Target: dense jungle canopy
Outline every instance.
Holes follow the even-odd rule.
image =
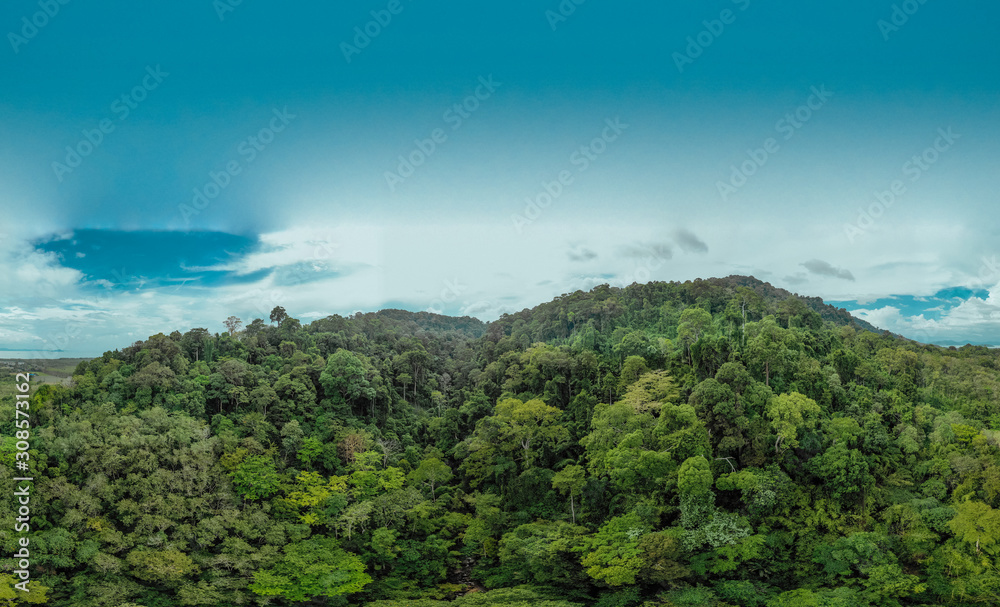
[[[800,297],[746,276],[579,291],[492,322],[394,310],[301,322],[279,307],[266,319],[229,319],[228,331],[164,332],[79,364],[69,386],[43,385],[32,396],[32,593],[13,591],[12,565],[0,569],[0,604],[132,607],[271,605],[364,605],[369,607],[798,606],[1000,605],[1000,354],[985,347],[940,348],[878,330],[814,298]],[[0,488],[7,497],[14,493],[14,399],[3,393]],[[7,556],[17,550],[13,508],[2,508],[0,538]]]

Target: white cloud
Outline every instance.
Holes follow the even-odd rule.
[[[331,227],[302,227],[260,235],[262,250],[225,263],[203,268],[188,268],[194,270],[232,271],[239,275],[246,275],[257,271],[282,267],[304,262],[310,262],[318,265],[329,263],[343,266],[378,265],[380,257],[380,245],[382,241],[382,231],[378,226],[356,224]]]
[[[987,298],[971,297],[948,309],[941,306],[926,309],[922,313],[908,316],[901,313],[900,309],[894,306],[885,306],[881,308],[855,310],[854,314],[879,327],[925,343],[948,343],[952,342],[1000,345],[1000,285],[993,285]],[[941,319],[930,319],[925,317],[926,312],[941,311]]]
[[[27,242],[0,244],[0,330],[5,346],[41,347],[45,345],[94,354],[123,346],[152,334],[201,326],[222,332],[222,320],[234,313],[245,321],[263,318],[278,304],[304,322],[333,313],[346,314],[389,307],[436,310],[490,319],[603,283],[619,286],[653,280],[677,280],[754,273],[749,268],[765,268],[769,275],[791,277],[795,280],[772,279],[775,285],[809,296],[869,303],[897,294],[927,297],[946,287],[972,283],[975,277],[975,262],[964,272],[954,258],[978,260],[978,253],[962,252],[964,231],[937,226],[933,236],[927,227],[914,226],[916,236],[906,236],[904,226],[885,225],[893,236],[847,247],[838,229],[816,223],[798,226],[795,238],[789,237],[789,223],[769,221],[719,224],[713,210],[704,211],[710,219],[687,218],[686,225],[707,247],[679,247],[668,256],[666,245],[651,248],[647,243],[668,243],[679,228],[663,221],[586,223],[550,209],[519,234],[503,216],[486,223],[442,222],[325,225],[315,224],[261,235],[262,249],[209,268],[245,278],[257,272],[272,271],[252,282],[210,287],[195,280],[154,288],[159,279],[118,289],[108,281],[85,284],[79,272],[61,266],[54,255],[34,252]],[[893,305],[859,311],[858,315],[880,327],[925,341],[949,339],[1000,343],[1000,304],[992,294],[1000,292],[1000,285],[992,285],[989,298],[967,300],[946,310],[940,320],[904,315]],[[845,281],[834,272],[828,275],[802,272],[804,263],[819,258],[834,268],[851,268],[855,281]],[[24,296],[16,299],[8,294],[20,291]]]
[[[72,288],[83,278],[81,273],[75,270],[63,267],[55,254],[37,251],[31,245],[27,237],[5,234],[0,234],[0,286],[9,297],[27,298],[34,297],[49,297],[61,294]]]

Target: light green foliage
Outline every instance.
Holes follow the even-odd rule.
[[[690,559],[690,569],[701,577],[710,574],[722,574],[738,570],[750,561],[761,558],[765,553],[765,544],[767,537],[762,534],[754,534],[745,520],[730,513],[722,511],[716,511],[708,522],[696,529],[685,532],[682,539],[685,549],[693,553]]]
[[[863,430],[857,420],[852,417],[835,417],[824,423],[824,429],[828,437],[839,443],[843,443],[850,447],[856,447],[860,441],[863,434]]]
[[[427,486],[431,490],[432,499],[436,499],[435,488],[440,485],[449,481],[453,476],[451,468],[436,458],[433,457],[422,460],[416,469],[410,473],[408,478],[413,482]]]
[[[716,593],[711,589],[700,586],[676,590],[666,593],[668,607],[702,607],[706,606],[715,607],[718,605]]]
[[[712,516],[710,521],[699,527],[694,538],[688,541],[692,543],[703,543],[715,548],[736,544],[740,540],[750,535],[751,531],[745,519],[732,513],[716,510]]]
[[[585,471],[582,466],[574,465],[570,465],[555,474],[552,480],[552,486],[563,494],[570,496],[571,514],[574,525],[576,522],[576,511],[575,500],[580,494],[585,483]]]
[[[398,531],[386,528],[379,528],[372,533],[371,544],[371,549],[377,556],[386,561],[392,561],[401,549],[397,546]]]
[[[638,413],[630,406],[621,402],[610,405],[600,403],[595,408],[591,425],[592,429],[591,433],[581,439],[580,444],[588,451],[589,467],[592,473],[603,473],[607,468],[604,459],[608,451],[619,445],[624,437],[637,431],[641,432],[651,424],[653,417],[648,413]]]
[[[301,472],[296,478],[295,483],[286,489],[285,501],[299,513],[298,517],[301,522],[309,525],[330,524],[332,516],[336,515],[347,506],[347,477],[334,477],[327,479],[315,472]]]
[[[600,404],[595,407],[591,433],[581,439],[580,444],[586,448],[588,456],[588,468],[592,474],[609,477],[617,488],[647,493],[662,489],[674,472],[674,461],[669,453],[661,453],[659,448],[662,441],[658,441],[654,429],[654,415],[664,407],[677,407],[670,402],[678,398],[678,389],[672,378],[665,372],[645,373],[640,379],[631,385],[622,400],[611,405]],[[680,422],[682,426],[694,421],[693,417]]]
[[[275,464],[270,456],[254,455],[245,458],[230,475],[234,485],[241,495],[247,499],[254,500],[269,497],[277,492],[280,486]]]
[[[503,532],[505,516],[498,506],[501,502],[499,496],[489,493],[475,493],[464,498],[474,509],[475,517],[466,530],[464,539],[467,546],[483,556],[487,556],[495,554],[497,547],[497,538]]]
[[[592,474],[608,477],[617,488],[639,494],[659,493],[672,479],[675,464],[669,453],[661,453],[654,431],[653,414],[666,401],[676,398],[676,388],[668,375],[661,373],[648,373],[631,386],[624,399],[612,405],[600,404],[595,408],[591,433],[581,439],[580,443],[587,449],[588,467]]]
[[[663,404],[676,402],[680,395],[680,391],[672,377],[665,371],[654,371],[641,374],[636,381],[630,384],[621,402],[629,406],[637,413],[651,412],[656,415]]]
[[[694,307],[688,307],[681,314],[678,326],[678,338],[683,342],[689,345],[695,343],[708,329],[711,326],[712,318],[710,313],[700,308]]]
[[[699,419],[693,407],[689,404],[682,404],[678,405],[666,404],[661,409],[659,418],[653,430],[659,448],[669,452],[675,462],[681,462],[693,456],[706,454],[710,453],[709,437],[703,421]]]
[[[689,353],[689,359],[691,347],[698,342],[705,333],[711,328],[712,320],[711,314],[701,308],[689,307],[682,312],[680,318],[677,331],[678,339],[682,342]]]
[[[623,365],[618,385],[619,392],[624,392],[644,374],[649,372],[649,369],[644,358],[633,355],[626,358]]]
[[[797,345],[793,334],[787,329],[780,327],[773,316],[766,316],[759,322],[747,324],[747,338],[748,350],[764,378],[766,386],[770,386],[771,380],[775,374],[784,372],[789,351]]]
[[[358,592],[373,580],[366,572],[364,563],[356,556],[341,549],[335,540],[315,537],[286,547],[280,560],[272,567],[257,571],[253,575],[254,582],[248,588],[259,595],[280,597],[293,601],[303,601],[318,597],[335,597],[343,594]]]
[[[520,446],[526,467],[530,467],[533,458],[537,449],[554,446],[567,438],[566,429],[557,422],[562,411],[554,407],[549,406],[539,399],[534,399],[524,402],[517,399],[507,399],[496,404],[494,417],[499,426],[502,443],[511,451]]]
[[[692,494],[704,494],[710,492],[713,482],[712,475],[708,461],[702,456],[696,456],[687,459],[682,464],[679,471],[678,485],[678,489],[681,495]]]
[[[374,510],[374,504],[370,501],[357,502],[348,506],[343,512],[337,520],[338,526],[345,534],[347,539],[351,539],[353,531],[358,528],[363,531]]]
[[[797,589],[782,593],[767,603],[767,607],[826,607],[821,596],[811,590],[805,589]]]
[[[964,424],[951,424],[951,429],[956,441],[961,445],[965,446],[970,444],[975,436],[976,436],[981,432],[977,428]]]
[[[633,514],[613,518],[600,528],[598,532],[586,539],[586,548],[581,561],[589,576],[610,586],[619,586],[627,584],[634,584],[639,573],[645,565],[642,552],[639,547],[639,538],[650,530]]]
[[[814,560],[823,565],[824,571],[833,583],[861,584],[865,590],[864,594],[879,603],[884,600],[902,598],[926,591],[926,584],[921,583],[918,577],[903,572],[894,553],[890,551],[888,538],[879,534],[866,532],[852,534],[838,539],[831,544],[823,544],[816,547]]]
[[[370,399],[375,397],[375,390],[371,385],[366,376],[366,368],[365,361],[349,351],[343,349],[339,349],[330,356],[324,369],[319,379],[320,384],[328,395],[336,395],[345,401],[350,402],[360,399]]]
[[[772,428],[778,436],[775,446],[775,450],[795,448],[799,446],[799,437],[803,431],[815,428],[821,412],[820,407],[811,399],[797,392],[786,393],[774,397],[767,403],[767,414],[771,421]]]
[[[905,425],[899,432],[896,442],[897,446],[906,454],[915,454],[922,448],[923,442],[923,437],[918,429],[909,425]]]
[[[189,574],[195,571],[194,563],[187,555],[175,549],[160,550],[136,549],[129,553],[125,560],[137,577],[149,581],[167,584],[176,583]]]
[[[710,521],[714,512],[714,495],[711,489],[713,482],[712,474],[707,460],[702,456],[695,456],[684,461],[678,472],[678,489],[680,496],[681,515],[680,523],[688,532],[685,537],[685,542],[689,547],[700,545],[704,540],[704,536],[698,530]]]
[[[296,456],[299,461],[308,466],[319,457],[323,450],[323,445],[319,440],[313,437],[303,439]]]
[[[34,604],[45,604],[49,602],[48,592],[51,589],[34,580],[30,580],[27,585],[28,591],[26,592],[13,585],[24,581],[10,574],[0,573],[0,605],[7,607],[13,607],[17,605]]]
[[[955,506],[956,516],[947,524],[958,539],[975,546],[976,552],[982,551],[991,555],[1000,554],[1000,510],[994,509],[984,503],[976,501],[965,501]]]
[[[638,548],[643,556],[643,565],[639,574],[639,579],[648,582],[666,586],[670,585],[690,575],[691,571],[686,563],[682,542],[683,532],[679,529],[673,528],[667,530],[645,534],[639,539]]]
[[[1000,563],[976,554],[960,544],[948,542],[935,549],[929,561],[928,584],[936,595],[953,597],[958,600],[972,604],[993,605],[1000,603],[1000,578],[997,574],[997,568]]]
[[[547,585],[559,585],[569,587],[585,582],[585,577],[578,564],[578,553],[584,550],[586,529],[560,521],[556,522],[539,521],[520,526],[504,535],[499,544],[499,555],[501,563],[510,567],[519,581]]]
[[[272,387],[264,385],[254,388],[249,394],[249,403],[254,410],[265,415],[267,414],[269,408],[275,405],[278,401],[278,395]]]
[[[454,601],[446,601],[430,599],[389,599],[387,600],[380,600],[364,603],[364,607],[453,607]]]
[[[778,498],[775,478],[772,473],[758,468],[746,468],[737,472],[721,474],[716,483],[716,487],[720,490],[741,490],[741,499],[752,514],[759,514],[768,513]]]
[[[404,486],[405,478],[402,470],[396,467],[389,466],[377,473],[377,482],[380,493],[392,492],[400,489]]]
[[[845,503],[862,500],[866,494],[872,490],[875,484],[875,479],[870,473],[870,466],[864,455],[858,449],[849,449],[846,442],[839,442],[828,449],[821,455],[813,458],[808,464],[819,478],[823,479],[823,486],[831,495],[835,499]]]
[[[750,423],[744,414],[744,409],[731,387],[713,378],[708,378],[697,385],[692,392],[689,399],[699,418],[705,421],[712,434],[718,453],[728,455],[737,451],[747,444],[745,433]]]
[[[451,607],[582,607],[582,604],[558,598],[558,593],[546,593],[532,586],[519,586],[511,588],[505,588],[467,594],[449,603],[442,603]],[[400,602],[396,604],[379,601],[370,603],[365,607],[437,607],[439,606],[419,603]]]
[[[676,474],[676,464],[669,453],[659,452],[644,448],[641,433],[637,431],[623,438],[620,446],[607,452],[605,459],[606,473],[615,487],[623,491],[631,490],[634,494],[655,495],[671,484]]]
[[[905,574],[898,563],[890,563],[875,566],[867,571],[867,578],[862,582],[866,589],[865,595],[869,596],[879,603],[883,603],[888,600],[903,598],[922,593],[926,590],[927,585],[920,582],[920,578],[914,575]]]
[[[716,509],[714,492],[712,491],[713,479],[708,461],[702,455],[686,459],[678,473],[678,489],[680,496],[681,515],[680,522],[685,531],[683,541],[686,548],[692,550],[705,545],[714,548],[733,545],[751,534],[751,530],[746,520],[734,514]],[[757,554],[752,550],[743,558],[751,558]]]
[[[463,469],[472,477],[472,483],[474,487],[491,477],[497,477],[516,470],[514,460],[522,461],[521,469],[530,469],[539,450],[554,447],[569,438],[568,429],[559,422],[562,413],[559,409],[547,405],[539,399],[532,399],[526,402],[512,397],[497,403],[493,415],[479,421],[473,437],[465,443],[469,453],[462,465]]]

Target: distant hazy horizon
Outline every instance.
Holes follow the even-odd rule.
[[[124,343],[113,348],[103,350],[96,352],[85,350],[48,351],[42,350],[17,350],[0,348],[0,361],[7,360],[24,360],[41,359],[50,360],[84,358],[98,358],[107,351],[120,350],[139,340],[145,340],[148,335],[128,343]],[[937,340],[934,344],[945,347],[952,346],[960,347],[970,343],[945,340]],[[486,323],[493,322],[499,318],[484,318],[471,314],[469,315]],[[1000,345],[985,343],[973,343],[969,345],[977,345],[992,348],[1000,347]],[[362,313],[375,312],[391,308],[382,308],[378,310],[357,310]],[[175,330],[164,328],[161,333],[168,334]],[[823,302],[836,307],[843,307],[831,302]],[[810,297],[808,293],[798,293],[804,297]],[[266,315],[254,317],[267,320]],[[426,310],[407,310],[413,312],[428,311]],[[242,319],[248,323],[252,318]],[[903,337],[914,339],[904,333]],[[785,288],[780,285],[771,285],[780,288]],[[316,318],[322,318],[330,315],[323,315]],[[211,332],[216,333],[224,332],[216,330]],[[305,322],[307,324],[316,317]],[[511,310],[515,312],[520,310]]]

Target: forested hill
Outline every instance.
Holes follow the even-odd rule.
[[[416,335],[423,332],[442,332],[453,331],[469,337],[480,337],[486,332],[487,324],[473,317],[452,317],[426,312],[412,312],[396,309],[385,309],[374,313],[360,313],[352,316],[350,320],[377,330],[384,328],[389,331],[407,335]],[[318,332],[341,329],[352,321],[345,322],[337,315],[314,321],[309,328],[313,332]]]
[[[820,314],[822,320],[829,320],[839,325],[850,325],[878,333],[879,329],[864,320],[856,318],[844,309],[825,304],[821,298],[801,296],[759,280],[751,276],[734,275],[724,278],[713,278],[705,280],[717,289],[721,288],[723,293],[727,293],[740,287],[746,287],[753,290],[764,299],[778,304],[790,298],[800,299],[806,306]]]
[[[395,310],[321,319],[305,325],[279,307],[266,319],[225,319],[229,332],[167,331],[78,365],[70,385],[42,385],[31,398],[30,478],[31,602],[78,607],[136,607],[269,605],[631,607],[966,606],[1000,604],[1000,356],[986,347],[937,348],[876,331],[839,310],[744,277],[580,291],[491,323]],[[17,440],[11,375],[0,389],[0,492],[13,496]],[[0,570],[0,601],[23,602],[9,559]],[[0,509],[0,543],[15,553],[15,508]]]
[[[602,285],[586,293],[581,291],[561,296],[550,302],[506,316],[491,324],[493,333],[508,332],[520,321],[530,328],[534,339],[549,341],[567,337],[581,326],[593,320],[600,329],[607,323],[612,326],[651,322],[666,304],[675,309],[695,305],[714,315],[743,315],[744,310],[753,318],[769,312],[787,324],[789,317],[799,317],[794,321],[818,326],[818,320],[828,320],[838,325],[848,325],[868,331],[879,332],[877,328],[865,321],[854,317],[844,309],[825,304],[821,298],[800,296],[749,276],[734,276],[683,282],[655,282],[632,285],[623,289]]]

